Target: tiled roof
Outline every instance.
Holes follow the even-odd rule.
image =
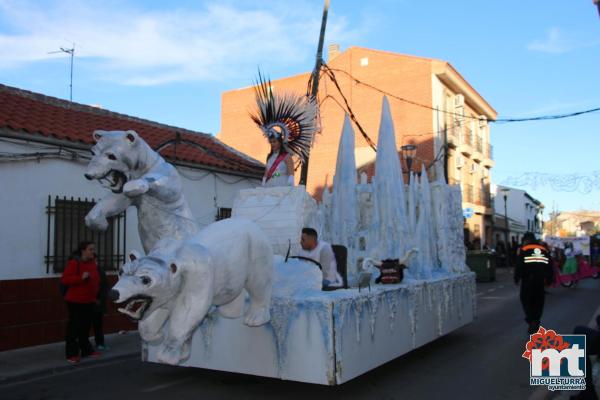
[[[0,84],[0,129],[7,129],[27,135],[40,135],[66,141],[93,145],[92,132],[96,130],[134,130],[153,148],[161,147],[160,152],[163,156],[180,161],[231,172],[261,176],[265,167],[259,162],[227,146],[211,135],[170,126],[105,110],[99,108],[75,103],[7,86]],[[160,146],[169,142],[167,146]],[[181,141],[177,142],[178,136]]]

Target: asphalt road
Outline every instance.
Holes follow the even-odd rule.
[[[529,371],[527,362],[521,355],[528,337],[518,297],[518,289],[513,283],[507,270],[499,270],[497,282],[478,284],[478,318],[471,324],[351,381],[338,387],[329,387],[219,372],[143,363],[136,359],[122,360],[11,385],[0,387],[0,400],[103,399],[197,399],[380,399],[528,399],[535,389],[529,386]],[[550,289],[546,299],[546,306],[542,325],[562,333],[570,333],[576,324],[587,324],[600,304],[600,280],[586,280],[573,289]]]

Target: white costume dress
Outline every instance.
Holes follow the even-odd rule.
[[[308,251],[301,248],[298,253],[298,256],[312,259],[320,263],[322,267],[323,281],[324,285],[331,287],[339,287],[343,286],[343,280],[337,270],[337,264],[334,253],[330,244],[322,240],[319,240],[316,247],[312,250]]]
[[[291,156],[288,154],[279,164],[270,179],[266,180],[265,187],[288,186],[289,184],[289,176],[287,172],[286,159]],[[272,166],[276,160],[279,154],[274,153],[268,158],[266,166],[266,171],[269,171]]]

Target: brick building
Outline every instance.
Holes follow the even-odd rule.
[[[478,236],[483,244],[491,239],[493,208],[490,204],[490,171],[493,166],[488,120],[496,118],[497,113],[487,102],[448,62],[352,46],[340,54],[338,46],[332,45],[329,50],[328,64],[357,119],[368,136],[376,143],[377,139],[383,93],[388,93],[398,146],[413,144],[418,147],[412,170],[419,171],[422,163],[429,165],[438,155],[443,159],[444,142],[448,144],[447,170],[449,182],[462,185],[463,207],[468,211],[465,226],[471,240]],[[343,99],[331,78],[323,73],[320,81],[319,96],[322,132],[317,136],[310,158],[307,189],[318,198],[325,186],[331,185],[335,171],[336,155],[344,118]],[[222,124],[219,139],[242,152],[262,161],[268,152],[268,143],[261,137],[261,133],[248,116],[255,103],[253,86],[222,93]],[[356,153],[357,167],[372,173],[375,153],[355,125],[356,135]],[[305,93],[310,76],[309,72],[272,81],[273,91]]]

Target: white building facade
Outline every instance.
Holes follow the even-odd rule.
[[[544,205],[538,200],[534,198],[525,191],[520,189],[508,187],[500,185],[492,185],[492,194],[494,198],[495,228],[494,241],[500,238],[503,242],[505,239],[504,235],[506,224],[504,219],[508,219],[508,230],[509,242],[515,240],[518,244],[526,232],[533,232],[540,239],[543,232],[543,215]]]
[[[85,180],[84,172],[91,155],[92,130],[134,130],[179,170],[182,179],[185,196],[195,218],[202,225],[207,225],[216,219],[228,217],[238,191],[259,185],[264,165],[224,145],[209,135],[184,130],[60,100],[0,85],[0,217],[0,305],[11,311],[0,320],[0,329],[3,333],[0,350],[63,340],[65,311],[58,289],[58,279],[68,256],[82,239],[95,241],[100,264],[108,271],[110,283],[115,280],[114,272],[128,250],[143,250],[138,235],[136,210],[132,207],[114,220],[106,233],[93,233],[87,230],[82,220],[93,203],[109,193],[99,182]],[[131,327],[122,317],[109,311],[105,323],[108,332]]]

